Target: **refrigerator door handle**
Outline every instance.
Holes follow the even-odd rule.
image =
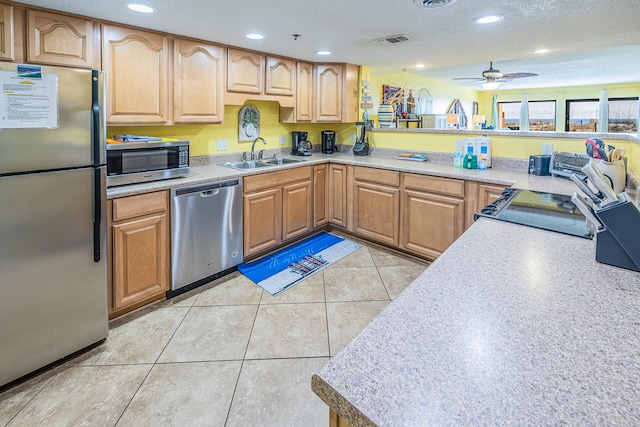
[[[102,210],[102,199],[101,176],[101,168],[94,168],[94,204],[93,209],[94,213],[93,230],[93,248],[94,255],[93,257],[95,263],[100,262],[101,256],[101,232]]]

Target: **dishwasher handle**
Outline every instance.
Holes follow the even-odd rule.
[[[200,197],[204,198],[209,197],[211,197],[219,194],[220,190],[221,189],[210,189],[212,190],[201,191],[200,193]]]

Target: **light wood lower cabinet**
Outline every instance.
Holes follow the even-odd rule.
[[[499,185],[483,183],[475,181],[467,181],[465,184],[465,188],[467,204],[465,215],[465,229],[471,226],[474,221],[474,214],[478,212],[483,208],[500,197],[505,189],[507,187]]]
[[[109,250],[111,261],[109,273],[109,313],[111,318],[155,300],[163,298],[170,285],[169,264],[169,223],[167,203],[168,195],[166,191],[162,191],[110,200],[108,204]]]
[[[399,185],[399,172],[381,170],[359,167],[355,167],[354,171],[353,220],[353,231],[365,237],[397,247],[399,243],[400,196]]]
[[[328,196],[329,204],[328,208],[329,212],[329,220],[330,224],[344,228],[349,230],[349,212],[353,209],[349,209],[348,199],[348,193],[352,190],[352,186],[349,180],[349,169],[354,167],[340,164],[331,163],[329,166],[328,187],[329,187]]]
[[[328,206],[329,202],[328,179],[328,174],[329,166],[325,164],[314,166],[313,173],[313,227],[316,228],[320,227],[328,223],[329,217],[329,211]]]
[[[310,232],[313,228],[313,211],[312,166],[298,168],[246,177],[243,184],[244,194],[244,256],[249,257],[263,252],[278,245]]]
[[[409,174],[405,174],[402,191],[401,214],[401,235],[400,244],[401,248],[430,259],[435,259],[446,249],[464,232],[465,218],[464,181],[458,180]]]

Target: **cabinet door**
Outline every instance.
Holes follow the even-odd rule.
[[[244,253],[245,257],[258,253],[278,244],[282,241],[282,192],[280,188],[274,188],[244,195],[243,225],[244,227]]]
[[[353,215],[354,227],[354,231],[366,237],[394,246],[398,246],[399,242],[399,189],[372,183],[355,181],[354,190],[354,211]]]
[[[295,61],[282,58],[267,56],[266,61],[265,92],[267,94],[276,95],[293,96],[295,92],[296,74],[296,68]]]
[[[164,292],[169,289],[168,241],[167,214],[162,214],[121,223],[113,226],[113,276],[114,286],[113,304],[116,311]]]
[[[2,4],[0,4],[0,60],[14,60],[14,10],[13,6]]]
[[[228,49],[227,74],[227,91],[256,94],[262,94],[264,85],[264,59],[263,55],[246,51],[234,49]]]
[[[175,124],[186,123],[222,123],[224,116],[224,48],[190,41],[177,39],[174,45],[174,120]]]
[[[345,86],[343,102],[343,113],[342,122],[355,122],[360,121],[359,106],[360,70],[359,66],[351,64],[345,64]]]
[[[453,243],[464,231],[464,199],[411,190],[404,190],[403,194],[402,207],[402,216],[401,247],[415,253],[434,259]]]
[[[282,236],[284,242],[295,237],[309,232],[312,228],[312,207],[313,203],[311,182],[310,180],[283,186],[282,191],[282,211],[283,215],[282,220]]]
[[[505,190],[504,186],[493,185],[487,184],[479,184],[478,189],[478,202],[477,211],[479,211],[487,205],[493,202],[503,195],[501,193]]]
[[[342,121],[343,78],[343,65],[316,65],[316,121],[323,122],[338,122]]]
[[[332,225],[336,225],[347,228],[347,214],[348,210],[347,205],[347,166],[339,164],[330,164],[329,167],[329,221]]]
[[[108,124],[165,124],[169,118],[167,79],[168,63],[168,41],[167,36],[108,25],[103,25],[103,68],[106,72],[108,104],[108,111],[107,118]]]
[[[27,36],[28,41],[27,58],[28,62],[85,68],[93,68],[94,50],[94,23],[89,20],[39,11],[28,11]]]
[[[313,65],[310,63],[304,63],[298,62],[297,65],[296,101],[296,121],[313,121]]]
[[[313,186],[314,201],[313,210],[314,213],[313,218],[313,227],[316,228],[328,223],[328,165],[326,164],[320,165],[314,166],[313,181],[314,179]]]

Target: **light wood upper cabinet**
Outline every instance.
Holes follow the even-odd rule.
[[[227,91],[254,94],[262,94],[264,86],[264,56],[259,54],[247,51],[235,49],[228,49],[227,74]]]
[[[95,46],[94,31],[94,23],[90,20],[40,11],[28,11],[27,36],[28,41],[27,60],[31,63],[39,63],[84,68],[94,68],[94,50]]]
[[[109,124],[166,124],[169,119],[169,110],[167,77],[168,71],[168,38],[164,35],[108,25],[104,25],[102,34],[103,42],[102,61],[104,70],[106,71],[108,106],[107,120]]]
[[[9,5],[0,4],[0,60],[14,60],[15,57],[14,52],[14,7]]]
[[[225,49],[219,46],[211,45],[180,39],[175,39],[174,44],[174,123],[222,123],[224,118],[224,103]]]
[[[310,63],[298,62],[296,66],[296,93],[295,120],[299,122],[306,121],[313,121],[313,64]]]
[[[318,122],[354,122],[358,121],[359,66],[351,64],[316,64],[315,69],[315,120]]]
[[[265,93],[273,95],[294,96],[296,89],[296,65],[295,61],[287,59],[270,56],[266,56]]]
[[[343,76],[343,66],[334,64],[328,65],[321,65],[316,65],[316,113],[315,120],[321,122],[338,122],[342,121]]]

